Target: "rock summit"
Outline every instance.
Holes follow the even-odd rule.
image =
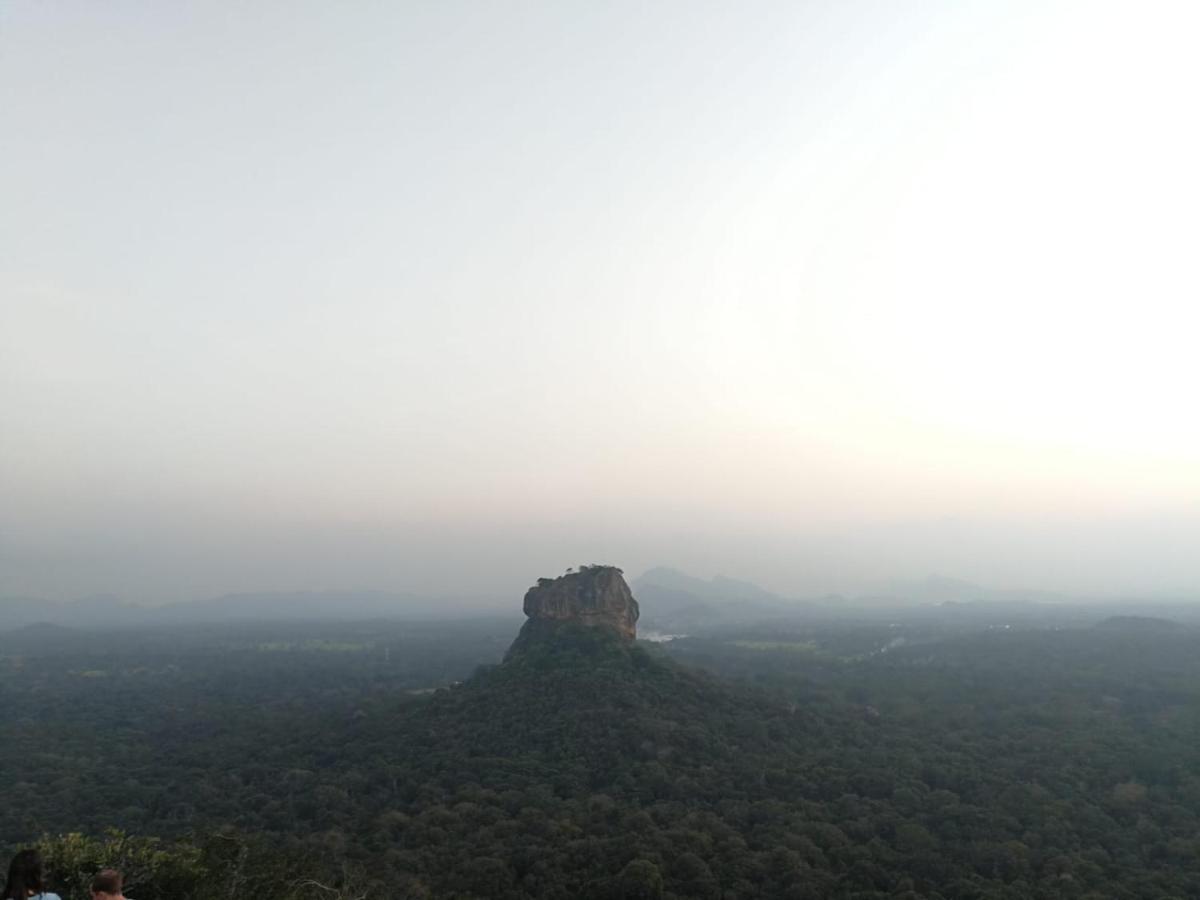
[[[539,578],[537,584],[529,589],[524,598],[523,610],[531,621],[572,622],[592,627],[606,627],[614,630],[624,639],[632,641],[636,638],[636,625],[639,615],[639,607],[619,568],[603,565],[588,565],[553,579]]]

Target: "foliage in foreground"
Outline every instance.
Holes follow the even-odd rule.
[[[44,859],[51,887],[66,900],[90,900],[89,885],[95,873],[104,868],[116,868],[124,874],[126,893],[141,900],[205,900],[251,898],[258,900],[310,900],[316,896],[328,900],[361,900],[365,895],[348,884],[321,880],[301,874],[303,864],[248,838],[225,833],[168,841],[153,837],[136,837],[112,828],[99,838],[76,833],[43,837],[36,843]]]

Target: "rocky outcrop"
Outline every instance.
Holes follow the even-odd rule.
[[[588,626],[611,628],[628,641],[635,640],[639,607],[623,577],[622,570],[613,566],[591,565],[553,579],[542,578],[525,594],[524,611],[531,621],[572,622]]]

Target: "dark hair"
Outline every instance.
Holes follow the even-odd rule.
[[[12,858],[3,892],[0,897],[5,899],[25,900],[28,896],[44,893],[45,889],[42,857],[37,849],[30,848],[20,851]]]
[[[102,870],[95,875],[91,884],[91,891],[95,893],[99,892],[116,895],[122,893],[123,887],[123,878],[119,871],[110,868]]]

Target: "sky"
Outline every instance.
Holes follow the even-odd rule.
[[[0,5],[0,594],[64,599],[103,592],[155,604],[236,591],[360,587],[514,601],[533,579],[588,561],[748,578],[787,595],[866,590],[885,580],[939,573],[992,585],[1091,593],[1200,595],[1200,364],[1198,8],[1190,2],[867,2],[157,3],[8,0]]]

